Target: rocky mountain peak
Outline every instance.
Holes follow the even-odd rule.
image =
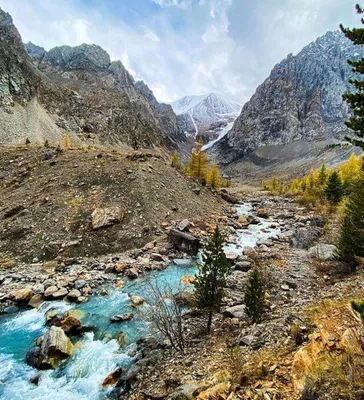
[[[327,33],[304,48],[295,56],[290,55],[274,67],[270,75],[257,89],[254,95],[244,106],[232,129],[215,147],[220,161],[226,163],[238,160],[248,156],[256,150],[267,146],[279,146],[294,142],[298,145],[303,142],[308,142],[312,143],[339,140],[344,136],[347,130],[344,123],[348,116],[348,109],[342,100],[342,94],[350,90],[349,79],[354,75],[347,62],[348,58],[352,59],[364,57],[364,49],[354,45],[339,31]],[[295,152],[291,152],[291,156],[300,156]]]

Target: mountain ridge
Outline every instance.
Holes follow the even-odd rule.
[[[0,31],[2,39],[0,43],[0,80],[1,84],[0,97],[0,144],[22,144],[27,137],[32,142],[40,143],[46,140],[59,143],[65,132],[70,133],[73,142],[132,148],[147,148],[160,147],[171,150],[180,148],[186,141],[185,135],[179,130],[176,117],[170,105],[158,103],[154,96],[150,99],[151,90],[136,82],[120,61],[111,61],[107,52],[98,45],[60,46],[47,51],[43,48],[32,43],[22,44],[21,37],[9,14],[0,9]]]
[[[342,93],[352,90],[349,80],[354,75],[346,59],[364,57],[364,50],[354,45],[338,31],[330,31],[306,46],[296,55],[289,54],[284,60],[274,66],[269,76],[256,90],[252,97],[243,107],[231,130],[215,145],[213,151],[219,162],[223,164],[229,164],[244,159],[265,146],[280,146],[295,142],[319,142],[332,141],[340,142],[348,131],[344,123],[349,114],[348,108],[342,99]]]

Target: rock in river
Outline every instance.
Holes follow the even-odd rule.
[[[10,296],[10,297],[14,302],[21,303],[25,304],[28,303],[31,298],[32,298],[33,294],[32,290],[29,288],[23,288],[25,289],[20,289],[11,293]]]
[[[72,355],[73,350],[73,346],[70,340],[61,328],[53,326],[46,333],[43,338],[40,348],[31,349],[27,354],[26,358],[26,362],[30,365],[39,369],[54,369],[65,359]]]

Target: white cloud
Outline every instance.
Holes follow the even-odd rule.
[[[171,101],[188,94],[204,94],[213,91],[228,95],[240,102],[246,101],[253,93],[255,89],[268,75],[273,66],[291,52],[296,53],[305,45],[329,29],[336,29],[341,21],[348,26],[358,21],[353,9],[339,0],[278,0],[256,0],[252,2],[237,0],[150,0],[136,4],[133,0],[110,0],[106,2],[93,2],[91,6],[80,0],[73,0],[53,2],[46,0],[0,0],[0,6],[12,15],[24,41],[29,40],[48,49],[64,44],[77,45],[85,42],[99,44],[108,51],[112,60],[120,59],[135,79],[143,79],[151,88],[160,101]]]

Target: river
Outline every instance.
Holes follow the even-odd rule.
[[[62,400],[97,400],[105,398],[111,389],[103,389],[101,385],[105,377],[119,366],[126,370],[134,360],[128,355],[135,345],[136,340],[150,332],[150,328],[137,311],[132,320],[119,323],[110,323],[112,315],[133,312],[128,293],[148,298],[147,291],[148,285],[144,277],[133,281],[127,281],[122,289],[108,288],[109,294],[105,296],[91,295],[88,302],[75,305],[64,302],[44,302],[39,309],[28,309],[17,313],[0,316],[0,398],[4,400],[37,400],[41,399]],[[48,310],[55,309],[61,314],[72,308],[77,308],[83,314],[82,323],[92,325],[97,331],[86,333],[73,356],[55,371],[37,371],[25,363],[25,355],[34,345],[35,340],[46,332],[45,315]],[[194,275],[197,271],[195,260],[181,262],[177,260],[175,264],[162,271],[153,271],[146,276],[162,288],[168,286],[177,291],[181,286],[181,277],[188,275]],[[280,234],[280,229],[270,228],[271,222],[260,218],[260,224],[250,225],[248,229],[237,231],[237,242],[226,246],[226,251],[241,254],[243,247],[248,246],[254,247],[258,240]],[[236,206],[238,215],[246,215],[252,213],[252,206],[248,203]],[[127,335],[127,345],[121,349],[115,337],[121,330]],[[28,381],[38,374],[42,375],[37,386]]]

